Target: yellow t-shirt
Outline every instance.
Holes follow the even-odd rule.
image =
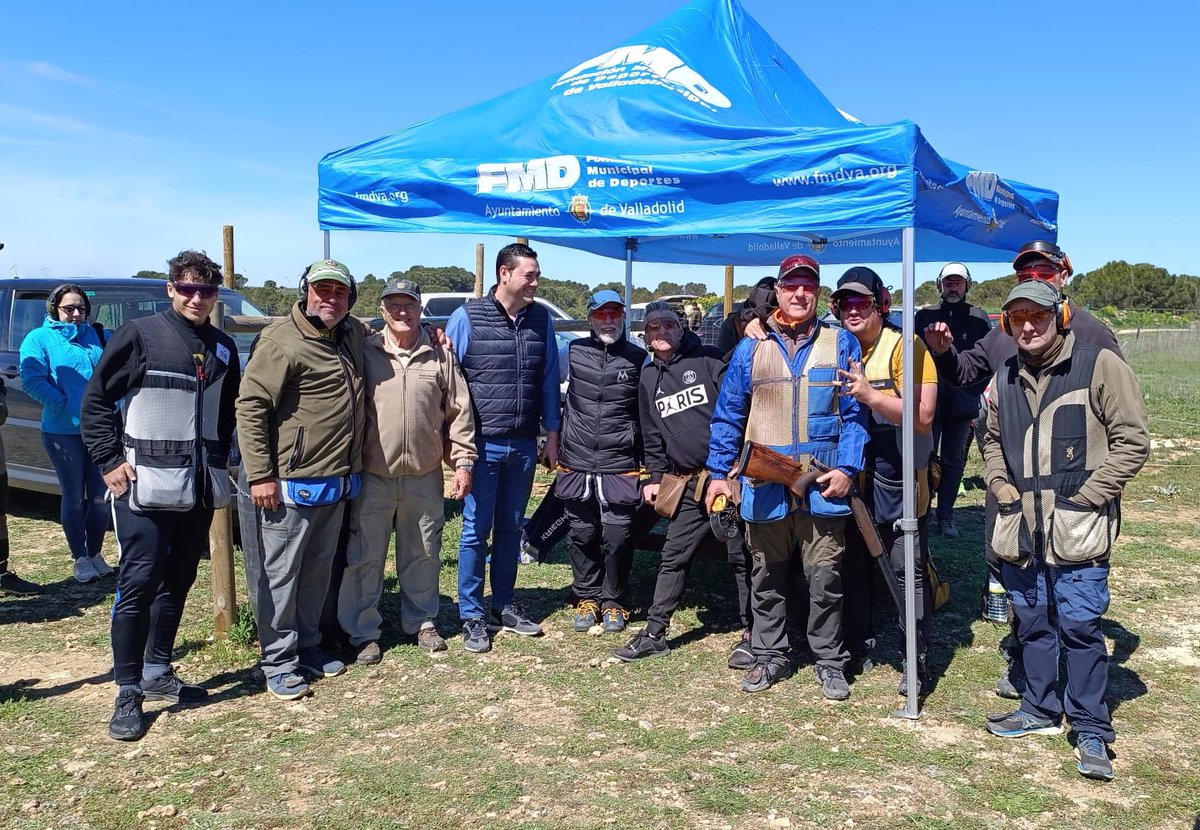
[[[936,384],[938,380],[936,366],[923,341],[918,337],[914,336],[914,347],[913,354],[917,370],[913,385],[928,384]],[[890,362],[890,371],[898,398],[903,387],[903,342],[902,337],[897,342],[892,354]],[[863,353],[863,364],[866,364],[879,340],[878,338],[875,343]]]

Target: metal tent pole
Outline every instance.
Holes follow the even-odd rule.
[[[898,716],[911,719],[919,718],[917,647],[916,638],[915,549],[917,538],[915,459],[914,355],[915,231],[911,226],[902,230],[902,261],[903,331],[902,350],[903,369],[902,396],[902,427],[903,514],[896,527],[904,533],[904,591],[906,675],[908,692],[904,709],[897,712]]]
[[[626,257],[624,301],[626,310],[625,319],[626,336],[629,337],[631,332],[631,326],[629,310],[631,305],[632,291],[633,255],[639,245],[635,237],[626,237],[625,242]]]
[[[323,233],[323,259],[330,259],[330,232],[326,229]]]

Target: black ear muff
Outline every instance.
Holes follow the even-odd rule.
[[[85,317],[90,318],[91,308],[90,300],[84,290],[79,285],[67,283],[56,286],[48,296],[46,301],[47,315],[53,319],[57,318],[56,311],[63,297],[69,293],[77,293],[82,297],[85,310]]]
[[[837,321],[841,321],[841,312],[839,300],[832,299],[830,303],[830,311]]]

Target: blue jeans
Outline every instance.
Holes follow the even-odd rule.
[[[106,501],[107,489],[98,466],[92,463],[80,435],[74,434],[42,433],[42,443],[55,469],[62,493],[61,504],[61,523],[73,558],[100,554],[109,521],[109,511]]]
[[[498,610],[512,602],[516,578],[520,540],[520,525],[530,496],[537,457],[536,439],[481,439],[478,459],[475,464],[471,491],[465,500],[458,566],[458,591],[460,619],[483,618],[484,581],[488,552],[487,539],[492,537],[491,574],[492,605]]]
[[[1108,677],[1108,657],[1100,620],[1109,607],[1108,563],[1067,566],[1049,566],[1035,558],[1023,568],[1002,562],[1003,581],[1011,599],[1027,682],[1021,705],[1022,710],[1059,722],[1065,710],[1075,732],[1096,734],[1109,743],[1116,739],[1105,697]],[[1062,699],[1057,691],[1060,648],[1065,655],[1067,677]]]

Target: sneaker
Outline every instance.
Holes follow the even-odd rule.
[[[187,683],[179,678],[173,667],[166,673],[150,680],[143,679],[140,683],[141,689],[145,698],[151,700],[166,701],[173,704],[198,702],[208,699],[208,691],[201,686]]]
[[[24,580],[12,571],[6,571],[0,574],[0,595],[25,596],[40,594],[43,589],[41,585]]]
[[[662,635],[655,637],[643,630],[636,634],[624,645],[614,650],[613,655],[624,662],[629,662],[648,657],[661,657],[670,654],[670,649]]]
[[[1001,737],[1023,737],[1027,735],[1056,735],[1062,733],[1062,726],[1054,721],[1018,709],[1006,714],[996,714],[988,715],[986,727],[991,734]]]
[[[474,618],[463,621],[463,633],[464,647],[467,651],[475,653],[482,653],[490,651],[492,646],[488,631],[481,619]]]
[[[757,658],[752,649],[749,629],[746,629],[732,649],[727,661],[728,668],[736,670],[748,671],[758,663]]]
[[[868,654],[850,657],[849,670],[851,674],[857,677],[868,673],[874,669],[875,665],[873,658]]]
[[[317,677],[325,678],[337,676],[346,671],[346,665],[341,661],[331,656],[318,647],[314,646],[300,651],[299,658],[299,668]]]
[[[586,632],[593,626],[599,624],[600,620],[600,608],[598,602],[588,599],[579,601],[577,606],[573,624],[574,630],[578,632]]]
[[[89,557],[76,557],[74,561],[73,574],[76,581],[83,584],[87,584],[98,580],[100,577]]]
[[[357,648],[355,659],[356,665],[371,665],[378,664],[382,659],[382,652],[379,643],[373,640],[360,644]]]
[[[836,667],[817,664],[814,668],[814,674],[821,686],[823,696],[827,699],[837,701],[847,700],[850,696],[850,691],[848,683],[842,670]]]
[[[515,633],[522,636],[538,636],[543,633],[540,625],[531,621],[521,608],[516,603],[510,603],[497,612],[494,606],[490,612],[487,624],[488,630],[494,632],[503,630]]]
[[[139,690],[124,688],[118,692],[109,725],[109,735],[114,739],[124,741],[135,741],[143,737],[147,729],[147,725],[143,713],[143,695]]]
[[[116,572],[106,561],[101,554],[99,554],[88,557],[94,569],[99,577],[104,578],[112,575]]]
[[[299,699],[311,694],[311,689],[304,677],[295,672],[285,672],[267,678],[266,683],[268,692],[277,699],[287,701]]]
[[[624,630],[630,615],[628,611],[623,608],[614,606],[603,610],[602,615],[604,632],[609,633],[618,633]]]
[[[429,653],[447,651],[447,643],[439,634],[435,628],[427,626],[420,629],[417,634],[416,641],[419,648],[424,651]]]
[[[939,519],[939,527],[941,535],[948,538],[956,538],[960,536],[960,533],[956,526],[952,517],[951,518]]]
[[[1113,767],[1109,755],[1107,745],[1099,735],[1092,733],[1079,733],[1077,737],[1074,753],[1078,761],[1078,772],[1086,778],[1103,781],[1111,781],[1114,777]]]
[[[753,693],[766,690],[785,675],[787,671],[787,666],[781,666],[759,661],[750,669],[742,681],[740,687],[743,692]]]
[[[917,696],[921,697],[925,694],[928,687],[928,681],[923,667],[919,665],[917,676]],[[902,667],[901,676],[897,686],[897,692],[900,697],[908,697],[908,675],[906,667]]]

